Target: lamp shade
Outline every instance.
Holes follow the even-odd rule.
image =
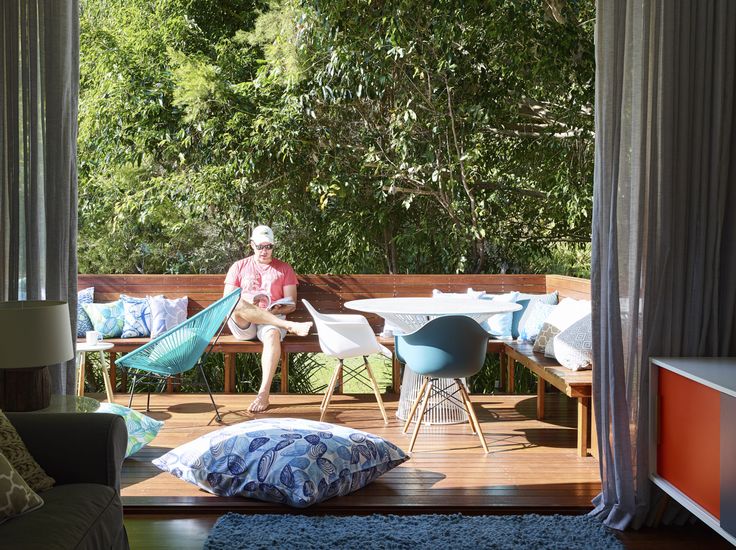
[[[18,369],[45,366],[68,361],[74,357],[73,345],[68,306],[67,302],[53,301],[13,301],[0,303],[0,369]]]

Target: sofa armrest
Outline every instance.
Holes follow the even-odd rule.
[[[6,416],[15,427],[31,454],[43,469],[61,485],[75,483],[95,483],[107,485],[120,491],[120,475],[127,444],[127,429],[123,418],[119,415],[103,413],[13,413],[7,412]]]

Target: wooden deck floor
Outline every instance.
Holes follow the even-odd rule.
[[[546,402],[547,418],[543,421],[535,420],[535,396],[473,396],[490,450],[487,456],[467,424],[423,428],[411,459],[365,488],[350,495],[333,499],[308,509],[306,513],[352,514],[373,513],[428,513],[455,512],[474,513],[579,512],[591,509],[591,499],[601,490],[597,459],[576,457],[575,402],[557,393],[550,393]],[[246,513],[295,513],[294,509],[243,498],[224,498],[211,495],[156,468],[150,461],[171,449],[219,427],[206,394],[165,394],[152,396],[150,416],[166,421],[164,427],[152,444],[124,462],[122,481],[122,494],[126,513],[209,514],[231,511]],[[404,449],[408,448],[409,436],[402,434],[400,422],[395,418],[397,398],[388,394],[386,401],[390,424],[384,425],[373,397],[337,395],[325,421],[343,424],[385,437]],[[273,395],[271,408],[260,416],[293,417],[318,419],[319,395],[292,395]],[[253,396],[217,394],[215,398],[226,426],[254,418],[246,409]],[[145,396],[139,396],[133,406],[141,411],[145,405]],[[126,396],[116,395],[116,402],[128,405]]]

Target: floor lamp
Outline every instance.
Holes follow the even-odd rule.
[[[0,409],[10,411],[29,411],[41,409],[49,406],[51,390],[48,366],[68,361],[74,357],[68,306],[66,302],[50,301],[13,301],[0,303]]]

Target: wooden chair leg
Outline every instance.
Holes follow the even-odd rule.
[[[334,381],[337,376],[337,371],[339,367],[337,365],[334,369],[327,386],[325,389],[322,400],[320,406],[320,411],[326,408],[326,405],[329,393]]]
[[[425,377],[424,381],[411,407],[410,411],[403,428],[402,433],[406,433],[407,430],[412,420],[418,406],[423,395],[430,380],[430,377]]]
[[[466,410],[469,411],[469,404],[464,391],[462,387],[462,381],[459,379],[454,379],[455,382],[459,389],[459,393],[460,393],[463,404]],[[473,435],[477,434],[475,424],[472,417],[468,412],[468,419]]]
[[[429,379],[425,393],[423,397],[422,405],[415,429],[412,436],[409,447],[409,452],[412,452],[415,444],[428,403],[429,402],[433,383],[431,379]]]
[[[323,421],[325,415],[338,380],[341,376],[342,373],[343,361],[339,360],[338,366],[336,367],[329,385],[326,391],[321,409],[320,421]]]
[[[386,412],[379,388],[376,379],[368,362],[367,357],[363,356],[365,367],[371,382],[372,387],[382,415],[384,420],[384,424],[388,424],[388,420]]]
[[[462,393],[463,391],[468,407],[468,413],[474,422],[477,430],[477,434],[480,440],[482,446],[486,454],[489,453],[489,450],[486,442],[479,422],[474,410],[473,404],[467,391],[463,385],[459,383],[460,387]]]

